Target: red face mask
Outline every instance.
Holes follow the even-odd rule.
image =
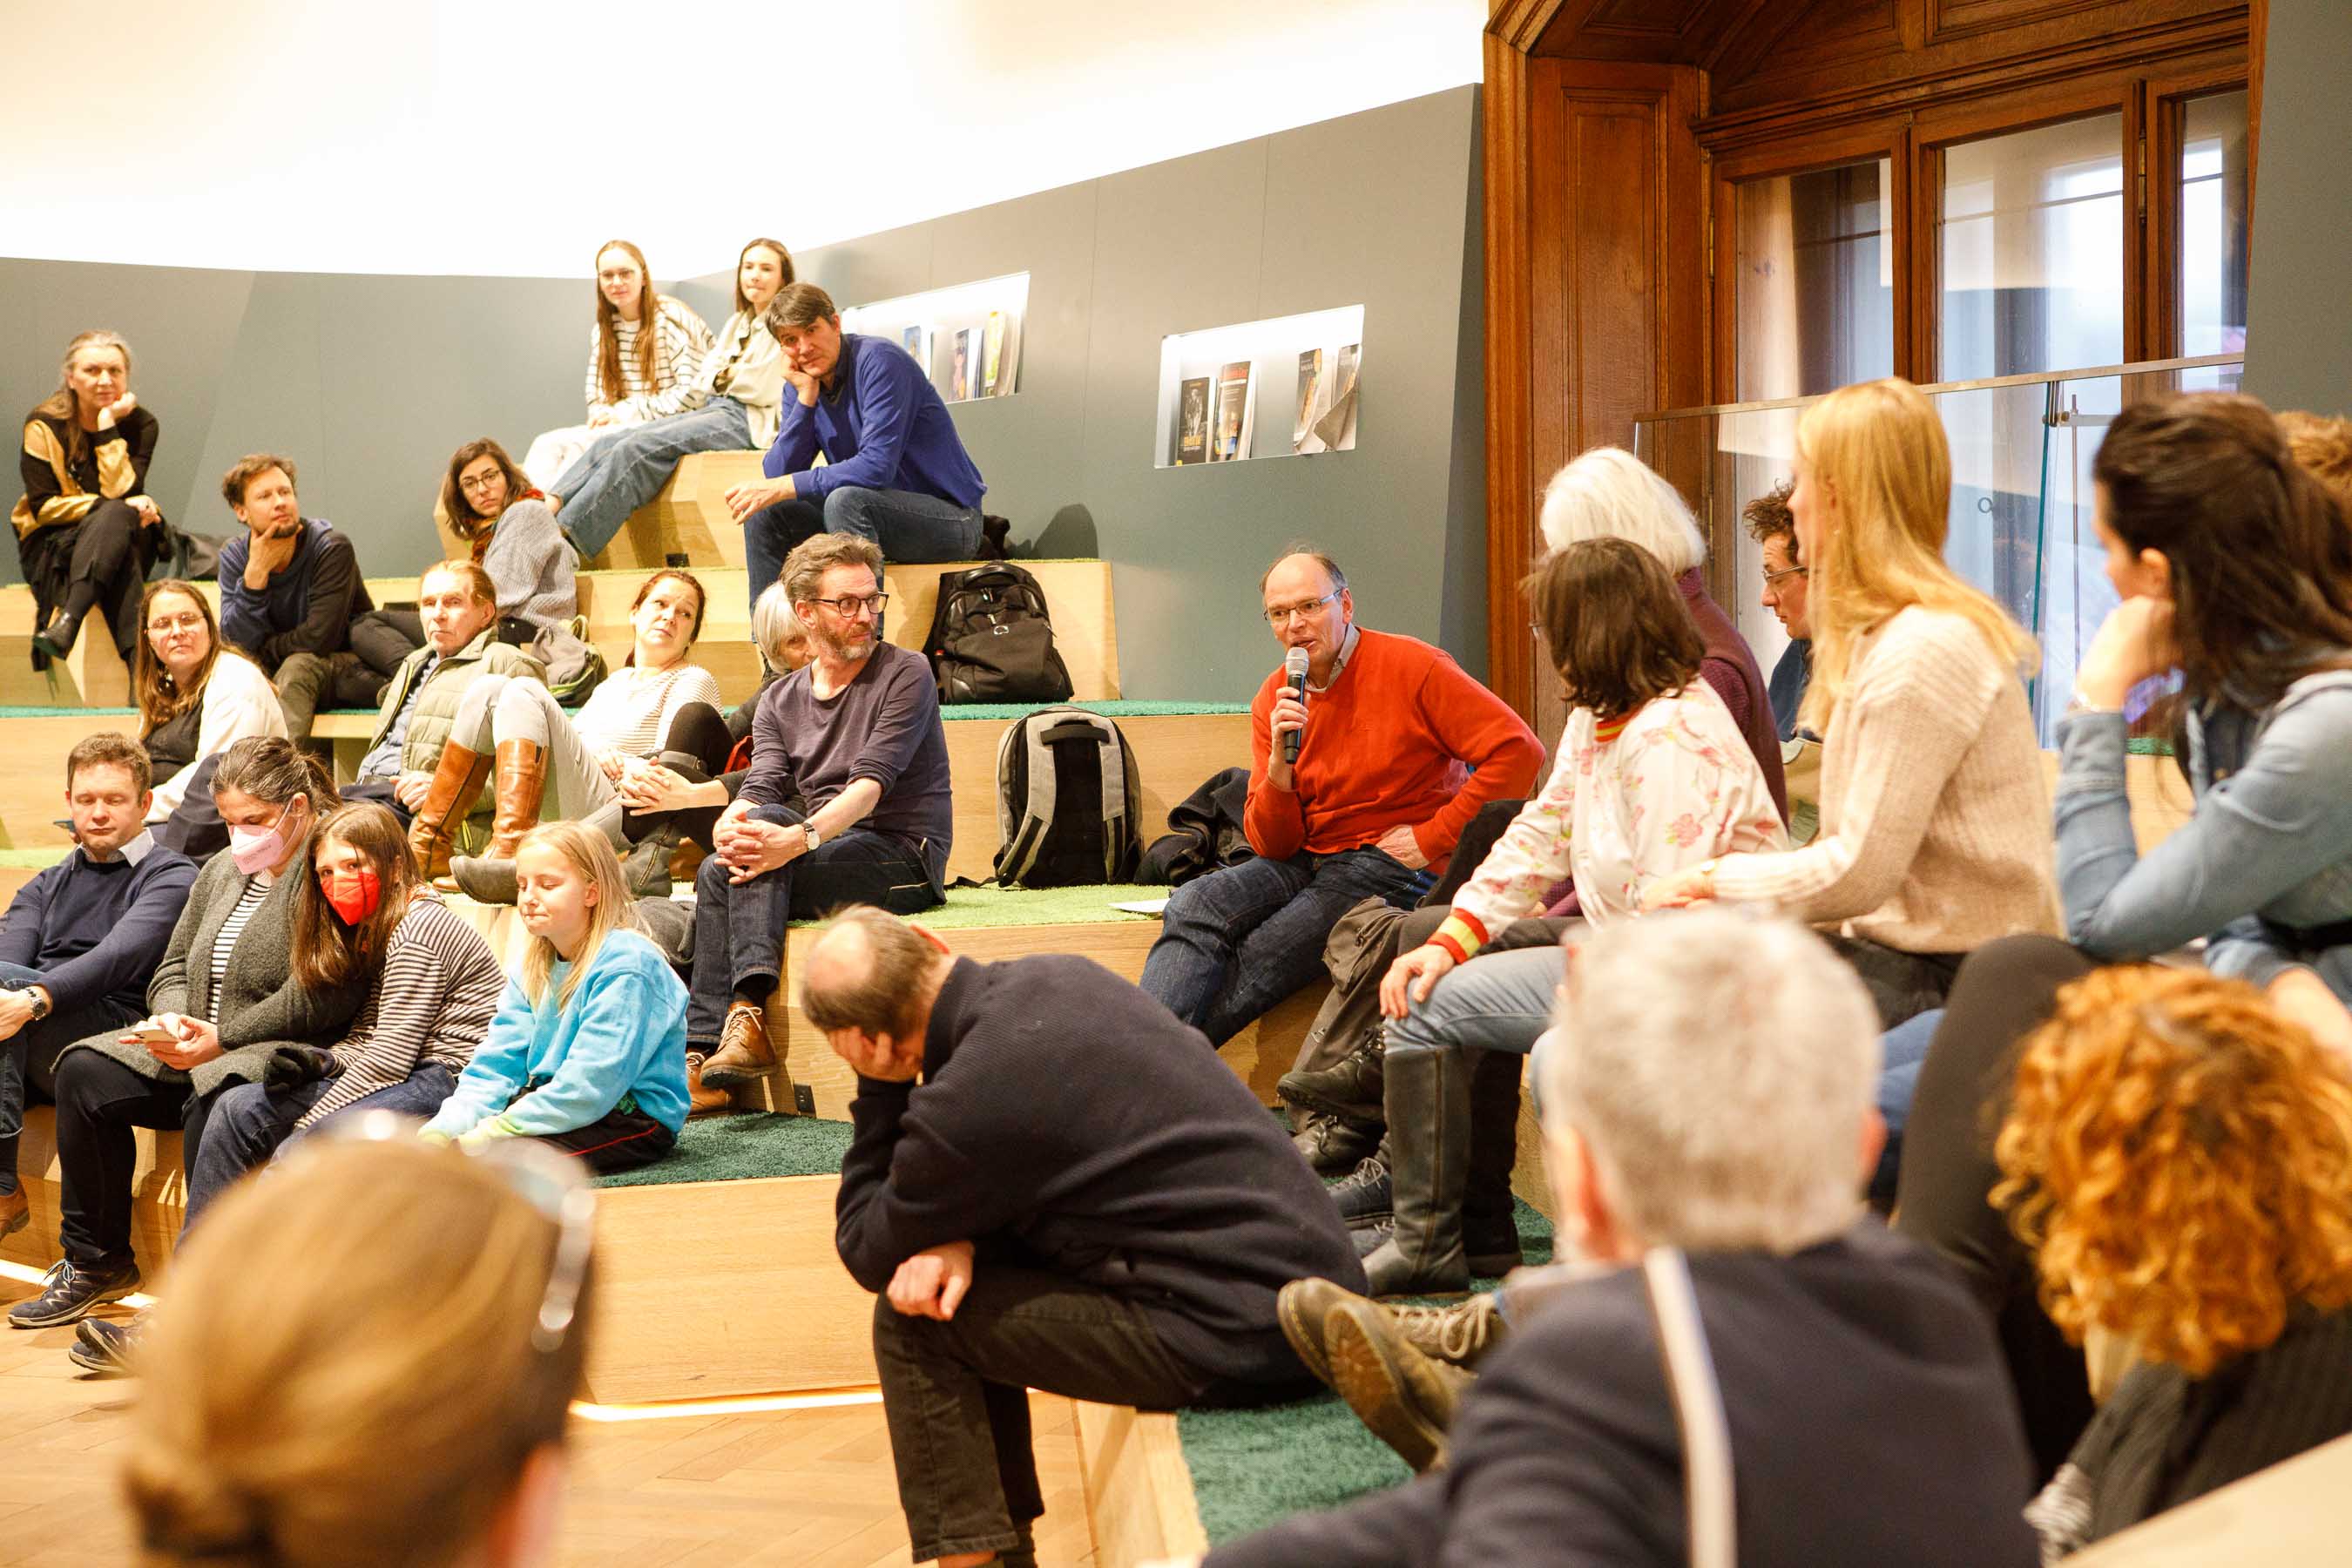
[[[346,924],[356,926],[367,920],[379,908],[382,891],[379,877],[372,867],[362,865],[354,868],[320,873],[320,890],[330,905]]]

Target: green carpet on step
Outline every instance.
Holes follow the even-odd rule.
[[[1114,719],[1159,716],[1247,714],[1247,703],[1129,700],[1090,700],[1064,703],[947,704],[940,709],[943,721],[1008,721],[1051,706],[1076,707]]]
[[[67,717],[131,717],[137,714],[137,709],[37,705],[0,705],[0,718],[36,719]]]
[[[1211,1545],[1222,1544],[1300,1511],[1324,1510],[1411,1479],[1407,1466],[1363,1426],[1337,1394],[1328,1394],[1293,1404],[1245,1409],[1188,1409],[1179,1412],[1179,1434],[1203,1527]],[[1526,1263],[1549,1263],[1552,1255],[1552,1226],[1522,1201],[1514,1211]],[[1497,1281],[1480,1279],[1473,1288],[1490,1290]]]
[[[1115,903],[1164,899],[1171,890],[1164,886],[1104,885],[1035,890],[1000,888],[992,884],[978,888],[950,889],[945,904],[913,918],[938,931],[990,927],[1013,927],[1081,922],[1114,923],[1156,921],[1157,917],[1135,914],[1112,908]]]
[[[598,1179],[599,1186],[614,1187],[838,1174],[851,1140],[852,1123],[776,1114],[760,1113],[717,1116],[689,1121],[673,1151],[653,1165]]]

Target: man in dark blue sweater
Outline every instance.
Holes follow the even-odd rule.
[[[1360,1290],[1363,1276],[1336,1208],[1274,1120],[1236,1077],[1213,1063],[1207,1040],[1135,987],[1084,957],[1051,954],[984,964],[951,957],[935,937],[877,909],[845,910],[808,952],[800,993],[803,1013],[859,1075],[837,1205],[837,1252],[857,1282],[877,1293],[874,1349],[915,1561],[1034,1563],[1030,1526],[1044,1510],[1030,1445],[1027,1387],[1102,1403],[1160,1408],[1292,1397],[1311,1382],[1276,1320],[1276,1290],[1307,1275]]]
[[[300,516],[292,460],[272,454],[252,454],[242,458],[224,476],[223,496],[246,531],[223,543],[217,565],[222,636],[254,659],[274,680],[292,738],[299,743],[308,741],[318,708],[375,707],[391,669],[415,646],[402,638],[394,646],[383,642],[382,620],[370,616],[362,633],[377,638],[367,658],[354,648],[354,625],[373,608],[352,543],[326,521]]]
[[[84,739],[68,755],[67,800],[79,847],[19,889],[0,923],[0,1237],[23,1226],[29,1218],[28,1202],[18,1179],[16,1161],[26,1079],[46,1096],[53,1092],[53,1065],[64,1047],[76,1039],[135,1022],[144,1015],[147,986],[189,894],[197,868],[187,857],[155,845],[143,824],[152,798],[149,758],[141,744],[120,733],[104,732]]]
[[[778,435],[761,464],[768,482],[736,485],[726,496],[731,510],[743,524],[751,598],[776,578],[783,557],[799,541],[822,531],[856,534],[876,542],[889,561],[918,563],[971,560],[982,539],[983,479],[962,445],[943,400],[914,359],[898,342],[865,334],[845,334],[831,297],[814,284],[786,286],[770,308],[768,325],[784,352],[786,385]],[[826,466],[811,466],[821,450]]]

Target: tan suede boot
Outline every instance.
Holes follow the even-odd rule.
[[[452,742],[446,743],[425,799],[418,805],[409,828],[409,843],[427,880],[447,875],[455,829],[471,808],[490,772],[491,758]]]

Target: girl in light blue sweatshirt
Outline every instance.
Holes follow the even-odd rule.
[[[684,1020],[688,994],[657,947],[635,928],[623,871],[606,837],[574,822],[544,823],[523,838],[517,853],[518,912],[531,939],[485,1039],[423,1136],[473,1145],[501,1137],[531,1137],[578,1156],[601,1175],[649,1163],[670,1150],[688,1115]]]

